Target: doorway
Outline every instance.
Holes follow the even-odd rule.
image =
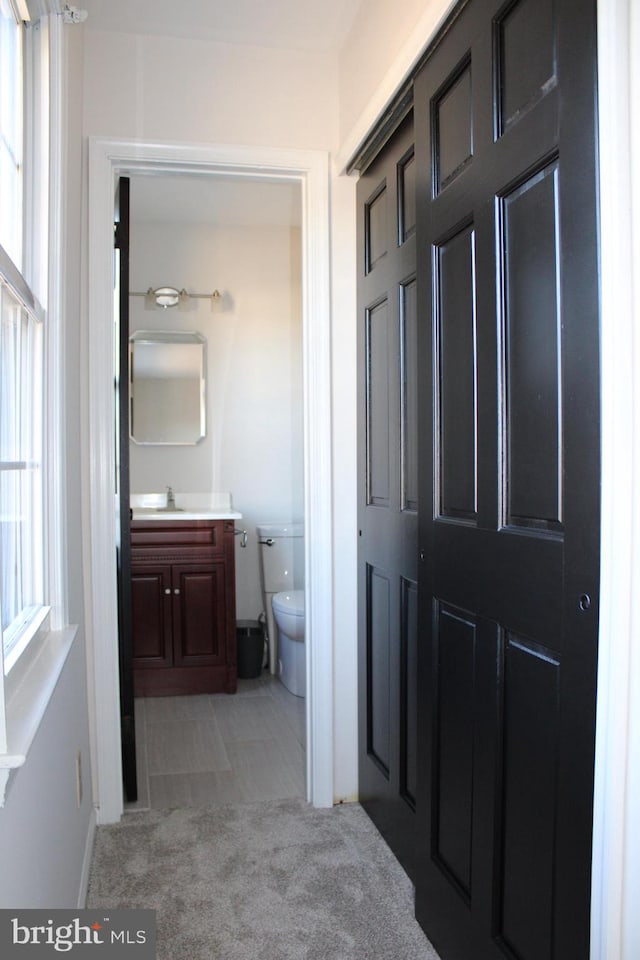
[[[306,786],[307,799],[319,807],[333,804],[332,609],[331,458],[330,454],[328,158],[324,153],[308,151],[135,144],[96,139],[90,142],[89,179],[89,294],[88,373],[92,386],[88,418],[92,465],[88,483],[91,537],[86,556],[92,572],[88,606],[92,637],[90,654],[94,679],[92,703],[99,824],[115,821],[123,812],[118,713],[115,548],[111,509],[113,498],[113,369],[103,359],[111,354],[111,249],[113,184],[117,175],[142,173],[187,174],[263,178],[297,182],[302,187],[303,367],[305,574],[305,598],[307,611],[308,663]]]
[[[230,498],[232,510],[243,515],[235,520],[235,603],[231,621],[255,622],[267,612],[261,586],[261,552],[272,555],[260,545],[259,525],[304,519],[301,222],[300,184],[292,181],[176,174],[130,176],[129,333],[132,340],[132,436],[128,443],[128,482],[121,484],[136,499],[171,487],[178,505]],[[280,680],[279,657],[256,677],[240,676],[236,695],[180,691],[169,697],[148,695],[158,682],[167,690],[167,659],[143,655],[134,640],[133,658],[139,795],[136,807],[304,797],[304,699],[291,694]],[[173,343],[151,367],[147,355],[166,337],[198,340],[198,425],[186,418],[189,381],[184,381],[184,345]],[[159,306],[148,290],[169,286],[184,292],[173,307]],[[291,573],[298,588],[304,585],[302,537]],[[137,573],[138,592],[156,580],[146,569]],[[158,629],[169,645],[172,633]],[[128,367],[128,348],[120,366]]]

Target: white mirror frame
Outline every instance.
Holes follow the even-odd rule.
[[[123,811],[119,698],[116,554],[114,507],[114,370],[103,358],[113,355],[113,221],[115,181],[119,175],[152,173],[225,175],[274,178],[297,182],[301,185],[302,213],[304,429],[305,575],[307,675],[306,722],[307,726],[306,779],[308,801],[321,808],[333,805],[333,642],[330,304],[329,233],[329,158],[325,152],[266,148],[154,144],[144,142],[89,138],[87,328],[83,363],[91,385],[88,423],[84,513],[85,559],[90,568],[85,596],[95,800],[99,825],[118,821]]]

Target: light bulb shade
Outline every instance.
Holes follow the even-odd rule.
[[[153,291],[153,295],[156,305],[165,309],[177,306],[181,298],[181,291],[172,287],[164,286],[166,287],[159,287]]]

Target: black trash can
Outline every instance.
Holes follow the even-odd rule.
[[[265,637],[262,624],[255,620],[240,620],[236,622],[237,642],[237,671],[239,679],[251,679],[260,676],[263,662]]]

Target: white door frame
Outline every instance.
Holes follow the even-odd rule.
[[[120,174],[167,173],[179,175],[189,173],[274,178],[300,183],[302,201],[302,231],[305,577],[307,674],[307,800],[319,807],[333,804],[333,655],[331,414],[329,219],[329,159],[325,152],[234,146],[169,144],[90,138],[88,193],[88,287],[84,357],[89,403],[86,429],[84,530],[85,564],[88,569],[86,597],[90,709],[93,733],[95,800],[98,824],[117,822],[123,811],[119,698],[115,499],[113,324],[113,228],[115,180]]]

